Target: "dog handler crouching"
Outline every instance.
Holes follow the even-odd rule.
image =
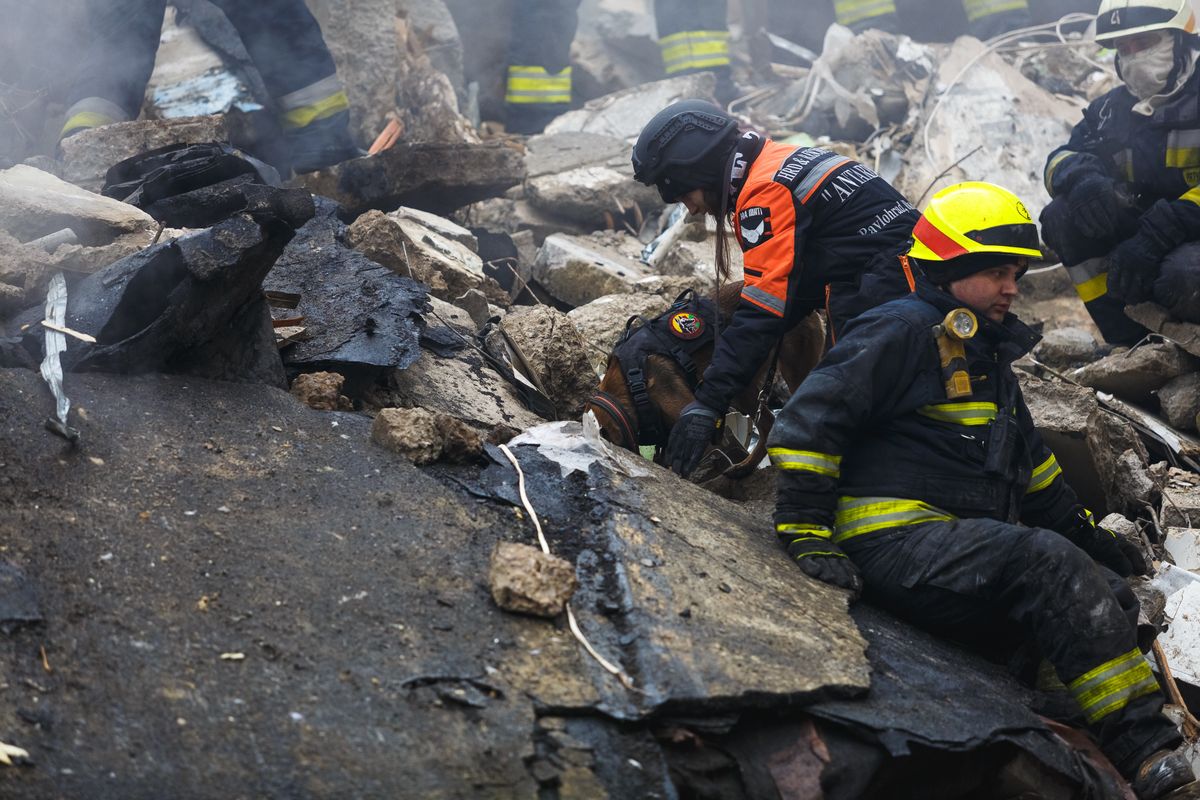
[[[912,278],[899,260],[919,214],[896,190],[865,165],[825,149],[779,144],[754,131],[740,131],[736,120],[711,103],[689,99],[668,106],[646,125],[635,145],[632,159],[637,181],[656,186],[666,203],[683,202],[692,214],[709,213],[717,218],[717,266],[720,277],[728,277],[724,225],[732,217],[744,260],[744,286],[739,304],[722,334],[694,397],[670,432],[665,461],[682,476],[691,473],[718,432],[731,400],[749,384],[781,336],[816,308],[826,308],[831,336],[836,340],[844,323],[864,310],[912,291]]]

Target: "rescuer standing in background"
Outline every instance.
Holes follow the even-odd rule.
[[[253,2],[214,0],[236,29],[274,101],[289,150],[292,168],[297,172],[306,172],[361,155],[349,132],[349,104],[317,22],[301,0],[257,0]],[[69,106],[60,139],[82,130],[138,117],[154,64],[168,0],[89,0],[88,11],[94,34],[93,48],[67,100]]]

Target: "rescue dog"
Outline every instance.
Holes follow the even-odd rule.
[[[711,335],[696,349],[685,355],[653,351],[660,348],[651,343],[639,342],[634,337],[667,338],[655,333],[649,321],[629,328],[609,357],[608,365],[597,390],[583,407],[596,415],[603,437],[616,444],[637,453],[639,444],[654,445],[658,464],[670,431],[684,407],[693,400],[693,387],[711,361],[715,338]],[[824,323],[814,311],[798,323],[780,339],[775,356],[778,373],[792,393],[823,355],[825,344]],[[732,409],[753,417],[759,432],[759,444],[750,456],[724,473],[727,477],[738,478],[749,474],[765,454],[765,441],[775,417],[764,405],[760,409],[758,399],[770,365],[764,362],[753,380],[732,402]],[[684,340],[698,336],[702,323],[682,304],[682,295],[667,313],[673,326],[671,333]],[[739,300],[742,282],[722,286],[717,306],[722,320],[729,320]],[[646,352],[641,364],[622,364],[619,353],[631,343],[638,352]],[[644,398],[640,411],[635,400],[635,393],[629,378],[630,370],[644,383]]]

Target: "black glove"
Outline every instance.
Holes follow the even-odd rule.
[[[720,431],[723,423],[723,415],[717,411],[696,401],[685,406],[670,433],[665,454],[665,461],[674,471],[685,477],[694,470],[709,445],[713,443]]]
[[[1139,303],[1152,299],[1154,283],[1161,269],[1161,261],[1164,255],[1159,245],[1152,241],[1142,233],[1138,233],[1121,243],[1108,257],[1108,288],[1110,293],[1129,304]]]
[[[1077,516],[1077,521],[1074,528],[1066,533],[1066,537],[1100,564],[1110,569],[1122,577],[1127,577],[1133,574],[1145,575],[1148,567],[1144,557],[1138,548],[1124,540],[1111,530],[1095,525],[1091,513],[1081,509]]]
[[[1077,181],[1068,193],[1067,202],[1075,227],[1085,236],[1093,238],[1104,238],[1111,236],[1119,221],[1120,213],[1115,181],[1105,175],[1089,175]]]
[[[794,537],[788,545],[788,553],[808,576],[821,581],[850,591],[852,599],[857,598],[861,593],[863,584],[861,576],[855,565],[843,551],[828,538],[814,535]]]

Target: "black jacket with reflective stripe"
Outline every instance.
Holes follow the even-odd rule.
[[[958,517],[981,517],[1024,522],[1063,531],[1072,528],[1077,502],[1033,423],[1010,364],[1036,344],[1037,336],[1011,315],[1002,325],[980,318],[980,331],[965,344],[973,396],[951,400],[947,399],[933,327],[961,303],[918,278],[918,292],[863,313],[847,326],[842,337],[784,407],[768,440],[774,463],[780,468],[776,523],[806,523],[832,527],[839,497],[882,497],[921,501]]]

